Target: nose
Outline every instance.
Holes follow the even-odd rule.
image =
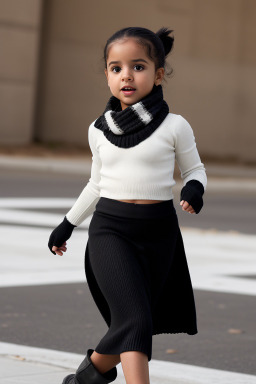
[[[133,79],[133,77],[129,68],[125,69],[125,67],[122,72],[122,81],[132,81]]]

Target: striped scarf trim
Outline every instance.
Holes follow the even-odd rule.
[[[137,145],[148,137],[153,133],[166,117],[169,112],[169,108],[167,104],[163,99],[163,94],[161,85],[157,86],[154,86],[150,94],[137,103],[123,110],[121,108],[121,103],[116,97],[112,96],[109,100],[103,114],[95,121],[95,127],[103,131],[106,138],[113,144],[119,147],[128,148]]]

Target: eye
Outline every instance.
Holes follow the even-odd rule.
[[[115,66],[111,68],[111,71],[115,73],[117,73],[121,71],[121,68],[119,66]]]
[[[138,64],[134,66],[134,69],[137,71],[142,71],[144,68],[144,66]]]

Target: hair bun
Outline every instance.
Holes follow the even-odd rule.
[[[174,31],[167,28],[163,28],[165,27],[162,28],[156,32],[156,35],[159,37],[163,44],[164,48],[165,56],[166,56],[169,54],[173,47],[174,37],[168,35]]]

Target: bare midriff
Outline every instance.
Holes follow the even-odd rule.
[[[129,203],[140,204],[152,204],[161,202],[163,200],[158,201],[160,200],[139,200],[133,199],[135,200],[117,200],[120,201]]]

